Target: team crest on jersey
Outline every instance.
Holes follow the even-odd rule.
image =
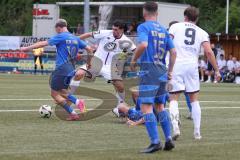
[[[104,45],[104,50],[108,52],[113,51],[115,48],[116,50],[117,44],[114,42],[109,42]]]
[[[122,50],[127,50],[131,48],[132,47],[132,43],[130,41],[126,40],[121,40],[123,41],[119,41],[119,48]]]

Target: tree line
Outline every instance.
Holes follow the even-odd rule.
[[[63,2],[68,0],[0,0],[0,35],[32,35],[32,12],[33,2],[40,1],[37,3],[55,3],[59,1]],[[218,32],[223,33],[225,32],[226,14],[226,0],[159,0],[159,2],[169,2],[176,3],[189,4],[198,7],[200,10],[200,15],[198,25],[202,28],[210,33],[214,33]],[[240,0],[230,0],[229,25],[229,33],[234,34],[240,34]],[[82,22],[83,17],[78,13],[83,13],[83,7],[75,6],[77,7],[61,7],[61,17],[66,18],[69,22],[69,24],[77,24],[77,21],[81,20]],[[123,1],[144,1],[142,0],[120,0]],[[72,15],[79,15],[78,20]],[[82,0],[70,0],[73,1],[84,1]],[[100,1],[98,0],[90,0],[93,1]],[[107,1],[113,1],[111,0],[104,0]]]

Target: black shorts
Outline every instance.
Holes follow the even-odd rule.
[[[213,71],[213,65],[212,67],[211,63],[208,62],[207,69],[207,71]]]

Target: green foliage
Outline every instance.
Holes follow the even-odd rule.
[[[31,34],[32,26],[32,1],[30,0],[1,0],[0,3],[0,35],[29,35]]]
[[[32,31],[32,7],[34,0],[0,0],[0,35],[31,35]],[[192,5],[200,8],[200,12],[199,25],[201,27],[210,33],[221,32],[225,32],[226,14],[226,0],[166,0],[158,0],[164,2],[183,3]],[[240,17],[239,19],[240,11],[240,0],[230,0],[229,26],[229,33],[240,33]],[[74,6],[72,7],[61,7],[61,17],[69,20],[70,27],[75,26],[79,23],[83,21],[83,7]],[[40,3],[55,3],[58,1],[64,2],[69,0],[40,0]],[[147,1],[145,0],[121,0],[124,1]],[[84,0],[70,0],[73,2],[78,2]],[[93,1],[100,1],[98,0],[90,0]],[[104,0],[107,1],[113,1],[111,0]]]

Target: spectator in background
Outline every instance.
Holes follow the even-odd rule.
[[[84,33],[84,29],[81,23],[78,23],[76,34],[79,35],[83,34]]]
[[[44,52],[43,48],[36,48],[38,49],[33,49],[34,59],[34,73],[36,76],[37,66],[40,66],[41,68],[41,72],[43,75],[43,67],[42,60],[42,56]]]
[[[239,62],[238,62],[236,57],[234,57],[233,56],[232,61],[230,64],[229,62],[227,67],[229,71],[230,72],[231,72],[235,74],[238,72],[238,69],[240,66]]]
[[[217,60],[218,67],[221,75],[223,78],[225,71],[226,73],[227,67],[227,63],[225,59],[223,53],[222,55],[221,53],[220,58],[221,59]]]
[[[220,45],[216,45],[219,47],[215,47],[217,51],[216,60],[220,60],[220,55],[221,55],[225,56],[225,52],[222,46]]]
[[[127,31],[126,30],[126,35],[136,35],[135,27],[133,23],[129,25]]]
[[[207,66],[203,58],[204,57],[199,57],[198,62],[198,66],[200,74],[200,81],[203,82],[204,80],[204,75],[206,74],[204,74],[207,68]]]
[[[228,60],[227,65],[227,72],[225,78],[224,76],[224,81],[227,82],[232,82],[230,83],[234,82],[235,78],[239,73],[239,69],[240,65],[237,61],[236,57],[232,57],[232,60]],[[231,59],[231,56],[230,57]]]
[[[231,66],[233,61],[232,60],[233,56],[232,58],[232,54],[230,54],[228,58],[227,65],[227,66]],[[228,68],[227,67],[227,69],[228,69]]]

